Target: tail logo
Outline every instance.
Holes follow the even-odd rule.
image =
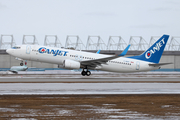
[[[156,53],[157,50],[158,52],[165,43],[163,38],[161,41],[160,40],[158,44],[157,42],[153,48],[152,46],[152,49],[148,51],[147,51],[145,55],[146,59],[148,59],[152,56],[151,55]]]
[[[151,56],[151,52],[149,51],[147,51],[145,55],[146,59],[149,59]]]

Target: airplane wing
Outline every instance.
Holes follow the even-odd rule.
[[[122,53],[118,55],[114,55],[109,57],[103,58],[92,60],[82,61],[80,62],[82,66],[87,66],[89,68],[95,68],[97,66],[101,66],[101,64],[105,64],[110,60],[118,58],[123,56],[126,55],[127,52],[130,46],[129,44],[124,51]]]
[[[80,62],[82,66],[88,66],[88,68],[93,68],[97,66],[102,64],[106,64],[106,62],[108,62],[110,60],[121,57],[119,56],[115,56],[117,55],[109,57],[98,59],[92,60],[82,61]]]
[[[159,63],[157,64],[149,64],[149,66],[158,67],[163,65],[174,64],[172,63]]]

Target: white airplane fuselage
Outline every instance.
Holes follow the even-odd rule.
[[[10,55],[21,58],[21,59],[33,61],[49,63],[55,64],[62,65],[65,60],[70,60],[78,62],[84,61],[97,59],[104,58],[112,56],[112,55],[97,54],[95,53],[86,52],[73,50],[58,48],[50,47],[46,46],[32,45],[23,45],[19,46],[19,49],[8,49],[7,51]],[[150,62],[134,59],[130,58],[120,57],[112,60],[110,60],[104,64],[102,64],[94,68],[94,69],[98,70],[114,72],[126,73],[127,72],[137,72],[148,71],[158,69],[160,68],[158,67],[149,66]],[[39,52],[40,47],[43,52]]]

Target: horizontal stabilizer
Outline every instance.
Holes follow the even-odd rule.
[[[172,63],[159,63],[157,64],[149,64],[149,66],[158,67],[163,65],[174,64]]]

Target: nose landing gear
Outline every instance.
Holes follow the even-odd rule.
[[[91,73],[87,68],[87,70],[86,72],[83,68],[83,71],[81,73],[82,76],[86,76],[84,75],[90,76],[91,74]]]
[[[23,61],[21,61],[20,66],[23,66]]]
[[[24,65],[23,61],[21,61],[20,66],[23,66]],[[25,65],[27,65],[27,59],[25,62]]]

